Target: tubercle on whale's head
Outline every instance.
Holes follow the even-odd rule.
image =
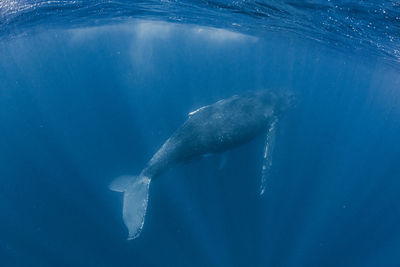
[[[276,107],[282,111],[282,112],[295,107],[298,103],[299,100],[298,96],[295,92],[287,90],[286,90],[279,93],[280,96],[278,101],[277,104],[278,106]]]
[[[258,99],[264,106],[269,108],[272,105],[274,108],[274,113],[280,113],[284,112],[289,109],[294,108],[298,103],[298,97],[296,93],[290,90],[286,90],[282,89],[283,90],[264,90],[256,92],[256,96]]]

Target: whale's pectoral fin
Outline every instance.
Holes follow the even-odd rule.
[[[123,219],[126,226],[128,228],[129,234],[128,240],[134,239],[139,236],[143,227],[148,201],[148,195],[150,182],[150,178],[143,176],[121,176],[111,183],[109,187],[111,190],[124,193],[123,208]]]
[[[223,153],[220,157],[219,166],[219,170],[223,169],[226,165],[227,161],[227,157],[226,152],[224,155]]]
[[[265,141],[265,145],[263,157],[262,175],[261,179],[260,190],[260,195],[263,195],[265,191],[266,183],[269,177],[269,171],[272,165],[272,156],[275,140],[276,127],[277,119],[274,119],[267,133]]]

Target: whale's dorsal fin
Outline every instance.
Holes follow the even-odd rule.
[[[192,116],[198,112],[206,108],[207,107],[209,106],[207,105],[208,106],[204,106],[199,108],[193,111],[188,113],[189,118],[191,116]]]
[[[213,104],[213,105],[220,104],[221,104],[227,101],[231,101],[238,98],[240,96],[238,95],[234,95],[228,99],[222,99]],[[191,116],[192,116],[198,112],[210,106],[211,105],[208,105],[201,107],[193,111],[188,113],[189,118]]]

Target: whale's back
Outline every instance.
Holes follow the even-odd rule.
[[[188,156],[196,156],[208,153],[218,153],[250,140],[268,128],[273,114],[273,106],[267,107],[261,104],[257,98],[251,97],[243,97],[235,96],[228,99],[222,100],[212,105],[207,106],[200,109],[189,117],[185,122],[173,135],[171,139],[176,140],[180,145],[179,149],[184,150],[182,154]]]

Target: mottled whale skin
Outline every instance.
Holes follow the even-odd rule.
[[[249,141],[260,134],[265,133],[283,110],[287,108],[292,100],[292,96],[287,92],[279,94],[271,91],[254,91],[240,96],[236,95],[201,108],[193,112],[189,113],[189,117],[162,146],[147,164],[146,168],[142,171],[141,175],[153,178],[157,177],[173,165],[193,159],[205,154],[216,153],[220,153]]]
[[[190,113],[188,119],[172,135],[153,156],[139,176],[123,176],[117,179],[110,185],[110,189],[115,191],[124,192],[124,199],[123,216],[125,224],[129,231],[129,239],[136,238],[140,233],[143,226],[148,200],[148,190],[151,179],[157,177],[174,165],[198,158],[202,155],[220,153],[250,141],[259,135],[268,132],[279,116],[287,109],[293,105],[295,98],[294,94],[290,92],[260,91],[254,91],[239,95],[235,95],[199,109]]]

